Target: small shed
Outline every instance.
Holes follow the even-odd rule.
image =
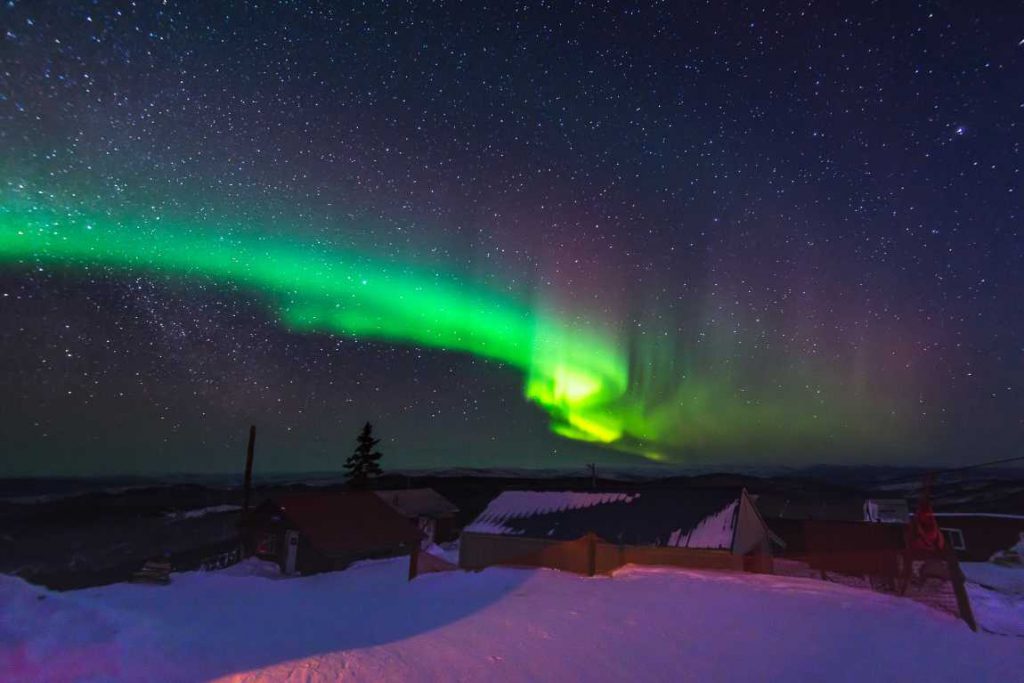
[[[609,572],[627,563],[744,570],[770,571],[770,533],[745,490],[694,489],[682,491],[594,492],[553,491],[505,491],[493,500],[481,514],[462,531],[460,547],[460,567],[477,570],[492,565],[544,566],[582,573]]]
[[[241,528],[244,546],[251,555],[276,562],[285,574],[308,574],[341,569],[358,560],[406,555],[418,548],[421,535],[406,519],[372,492],[311,492],[278,495],[262,503],[243,521]]]
[[[426,548],[435,543],[440,543],[452,540],[456,537],[455,517],[459,510],[453,503],[431,488],[378,491],[376,493],[382,500],[408,520],[423,534],[422,547]]]

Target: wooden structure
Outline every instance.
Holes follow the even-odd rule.
[[[430,488],[377,491],[376,494],[386,503],[409,521],[423,535],[421,547],[426,548],[435,543],[441,543],[453,540],[457,537],[455,525],[455,517],[459,510],[453,503]]]
[[[811,567],[824,573],[835,572],[852,575],[896,577],[900,570],[901,560],[906,550],[907,531],[905,525],[846,521],[824,521],[808,520],[803,522],[804,546],[807,558]]]
[[[752,496],[760,513],[771,531],[779,539],[778,548],[787,554],[804,553],[804,521],[845,521],[852,522],[863,521],[865,514],[865,498],[844,494],[822,495],[811,495],[766,493]]]
[[[804,537],[795,551],[788,548],[781,557],[775,557],[773,563],[774,573],[805,578],[814,578],[907,598],[960,617],[973,629],[977,628],[966,591],[965,580],[956,557],[948,546],[922,547],[912,525],[868,522],[825,520],[805,520],[800,523]]]
[[[985,562],[998,552],[1008,550],[1024,538],[1024,514],[1010,514],[958,512],[935,512],[934,516],[947,544],[956,554],[959,560],[971,562]]]
[[[694,489],[687,491],[646,491],[627,493],[548,491],[506,491],[492,501],[484,512],[462,531],[460,550],[460,568],[479,569],[493,565],[534,566],[555,568],[584,574],[607,573],[628,563],[732,570],[771,571],[769,532],[745,490]]]
[[[245,553],[278,563],[284,574],[307,574],[342,569],[357,560],[407,555],[418,548],[421,535],[406,519],[372,492],[312,492],[279,495],[262,503],[240,524]]]

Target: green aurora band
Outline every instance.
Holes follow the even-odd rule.
[[[552,429],[565,437],[610,444],[624,436],[624,424],[608,407],[627,391],[628,360],[615,340],[584,323],[568,324],[488,290],[411,269],[283,239],[258,236],[230,237],[190,228],[140,228],[104,217],[52,213],[36,209],[22,211],[0,207],[0,263],[41,264],[80,271],[98,266],[119,271],[214,282],[222,286],[233,285],[256,293],[271,305],[281,324],[294,331],[351,335],[464,352],[512,365],[526,374],[525,398],[540,404],[552,417]]]
[[[516,367],[525,375],[524,396],[549,413],[553,431],[567,438],[597,443],[655,460],[678,459],[685,449],[771,443],[787,448],[830,440],[839,434],[861,441],[885,441],[888,437],[874,413],[836,404],[826,412],[796,393],[766,401],[737,398],[738,379],[680,366],[672,338],[653,345],[632,343],[612,328],[525,304],[512,295],[425,269],[387,262],[309,242],[154,221],[135,221],[10,203],[0,207],[0,264],[23,269],[34,266],[53,267],[75,273],[103,272],[147,275],[175,281],[203,282],[249,293],[268,306],[280,324],[292,331],[347,335],[468,353]]]

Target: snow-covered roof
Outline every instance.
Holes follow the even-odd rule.
[[[546,491],[506,491],[497,496],[478,517],[465,528],[464,532],[564,540],[575,539],[591,531],[607,541],[626,544],[716,549],[731,549],[740,495],[739,490],[695,489],[686,491],[598,492]]]
[[[578,492],[568,491],[505,491],[490,502],[484,512],[463,530],[471,532],[514,535],[524,533],[504,524],[507,520],[519,519],[557,512],[587,508],[614,502],[630,502],[639,494]]]
[[[673,547],[704,548],[722,549],[731,548],[738,504],[738,498],[719,511],[704,518],[696,525],[688,530],[680,528],[673,531],[666,545]]]

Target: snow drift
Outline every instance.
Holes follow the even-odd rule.
[[[626,567],[611,578],[587,578],[550,570],[489,569],[479,573],[448,572],[406,581],[406,560],[385,560],[361,564],[347,571],[296,579],[281,579],[272,568],[253,561],[219,572],[179,574],[168,587],[121,584],[61,594],[44,591],[11,576],[0,579],[0,672],[12,681],[337,681],[520,681],[851,680],[1005,681],[1018,679],[1024,667],[1024,648],[1020,639],[973,633],[957,619],[906,600],[817,581],[758,575]]]

